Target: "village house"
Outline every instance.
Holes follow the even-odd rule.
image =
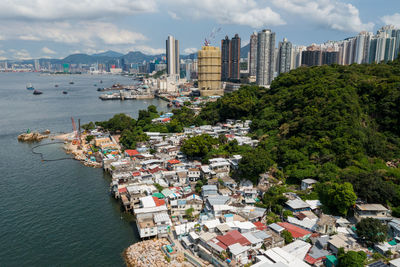
[[[321,214],[317,223],[316,231],[319,233],[323,234],[327,234],[329,235],[334,233],[337,232],[336,227],[336,219],[332,216],[324,214]]]
[[[328,242],[328,248],[335,254],[337,254],[340,248],[344,248],[345,251],[356,250],[360,248],[360,246],[354,238],[347,234],[339,233],[338,234],[331,236]]]
[[[388,221],[392,219],[391,215],[389,210],[382,205],[380,204],[357,204],[355,210],[354,217],[359,221],[364,218],[373,218],[378,219],[384,221]]]
[[[314,184],[318,182],[317,181],[313,179],[307,178],[309,179],[303,179],[301,182],[301,190],[304,190],[311,189]]]
[[[199,168],[189,168],[187,174],[187,178],[189,182],[195,182],[201,179],[201,172]]]
[[[299,198],[295,198],[297,199],[289,200],[285,203],[285,204],[288,209],[294,213],[304,211],[309,211],[311,210],[310,205],[305,202]]]

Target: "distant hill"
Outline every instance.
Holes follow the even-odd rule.
[[[148,55],[138,51],[133,51],[135,52],[130,52],[127,54],[123,56],[125,62],[130,63],[140,63],[144,61],[149,61],[155,59],[161,58],[165,54],[153,55]]]
[[[110,50],[102,53],[93,54],[90,56],[99,57],[106,57],[115,58],[122,57],[124,54]]]
[[[241,57],[242,58],[247,58],[248,56],[248,54],[250,50],[250,44],[245,45],[247,46],[242,47],[240,51]]]

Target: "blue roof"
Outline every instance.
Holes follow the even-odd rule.
[[[224,217],[233,217],[235,215],[231,214],[225,214]]]

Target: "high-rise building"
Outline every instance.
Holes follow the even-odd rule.
[[[256,76],[257,72],[257,44],[258,36],[256,32],[254,32],[250,37],[250,41],[249,64],[249,76]]]
[[[256,81],[257,85],[264,86],[270,85],[273,79],[274,71],[274,65],[275,43],[275,33],[268,29],[264,29],[258,33],[257,48],[257,68]]]
[[[321,65],[322,62],[321,57],[321,49],[320,47],[316,45],[312,45],[312,46],[307,47],[307,50],[302,52],[302,56],[301,61],[302,59],[302,65],[307,66],[317,66]]]
[[[221,42],[221,81],[236,80],[240,80],[240,54],[241,40],[237,33],[231,41],[227,35]]]
[[[40,71],[40,66],[39,61],[40,60],[36,59],[34,61],[34,67],[35,71]]]
[[[292,48],[292,44],[293,43],[289,42],[285,37],[282,42],[279,42],[278,61],[278,68],[277,70],[278,74],[289,72],[291,68],[291,58]]]
[[[302,51],[305,51],[306,49],[306,47],[304,46],[294,46],[292,47],[291,62],[291,69],[295,69],[301,66],[302,58]]]
[[[200,90],[202,96],[219,95],[223,95],[223,91],[221,88],[221,50],[217,47],[207,46],[203,46],[201,50],[198,51],[198,87]]]
[[[228,36],[226,36],[221,42],[221,80],[223,81],[228,81],[231,75],[231,65],[230,63],[231,57],[230,40]]]
[[[240,78],[240,55],[241,43],[241,39],[238,34],[234,34],[236,35],[232,38],[230,45],[230,51],[231,57],[230,56],[231,69],[230,67],[231,71],[230,79],[235,80],[239,80]]]
[[[179,51],[179,41],[174,39],[174,37],[170,35],[166,41],[166,47],[167,67],[167,74],[170,75],[175,75],[173,74],[179,75],[180,73],[180,63],[179,56],[180,58]]]
[[[323,65],[327,65],[338,64],[339,60],[339,52],[337,51],[322,51],[322,60],[321,64]]]
[[[365,32],[361,32],[355,37],[356,47],[353,64],[354,63],[360,64],[364,63],[368,63],[369,52],[370,42],[372,35],[372,33],[363,31]]]

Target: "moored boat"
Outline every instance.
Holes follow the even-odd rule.
[[[35,95],[39,95],[43,93],[44,92],[42,92],[38,90],[34,90],[33,93]]]
[[[64,94],[68,94],[68,92],[66,91],[61,92]]]
[[[31,83],[30,83],[26,85],[26,89],[29,90],[34,90],[34,88]]]

